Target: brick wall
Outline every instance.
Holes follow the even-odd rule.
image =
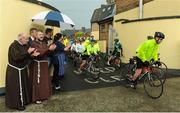
[[[138,3],[139,5],[139,0],[117,0],[115,1],[116,3],[116,12],[117,14],[123,12],[124,12],[137,7],[139,6]],[[154,1],[152,0],[143,0],[143,4],[147,3],[151,1]]]

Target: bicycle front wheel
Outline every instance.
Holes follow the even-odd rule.
[[[100,66],[98,65],[92,64],[90,70],[90,71],[92,78],[96,80],[99,79],[100,75]]]
[[[162,78],[163,80],[163,85],[165,82],[167,77],[168,71],[167,73],[168,69],[165,63],[161,62],[160,61],[161,65],[159,67],[164,73],[164,78]]]
[[[150,75],[145,78],[143,83],[145,92],[147,95],[153,99],[155,99],[160,98],[163,92],[163,84],[161,80],[162,79],[158,79],[160,78],[154,73],[150,73]]]
[[[154,67],[156,66],[152,67],[152,72],[155,73],[156,73],[156,74],[159,78],[159,80],[160,78],[163,84],[164,84],[166,80],[166,72],[162,69],[158,67]]]

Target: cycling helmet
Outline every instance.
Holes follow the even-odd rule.
[[[116,38],[116,39],[113,40],[117,42],[120,40]]]
[[[162,38],[160,39],[165,39],[165,35],[161,32],[155,32],[154,38],[157,37]]]

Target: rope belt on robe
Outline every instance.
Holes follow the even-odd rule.
[[[23,99],[22,86],[21,75],[21,71],[25,69],[26,68],[28,68],[27,64],[25,67],[21,68],[19,68],[8,63],[9,66],[13,68],[18,70],[19,74],[19,85],[20,89],[19,87],[20,93],[20,98],[22,107],[24,104]]]
[[[33,60],[38,63],[38,68],[37,81],[38,85],[40,82],[40,63],[45,62],[49,63],[47,62],[49,61],[43,60],[39,61],[37,60]]]

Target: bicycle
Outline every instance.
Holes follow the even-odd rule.
[[[80,53],[76,53],[76,54],[73,61],[75,67],[80,65],[82,62],[82,54]]]
[[[88,59],[86,64],[83,70],[82,69],[82,74],[89,74],[92,78],[96,80],[99,79],[100,75],[100,69],[96,62],[95,61],[95,57],[94,56],[90,56],[89,59]]]
[[[116,67],[114,68],[116,69],[120,69],[121,67],[121,60],[119,56],[119,53],[115,53],[110,61],[109,60],[110,66]],[[108,60],[109,58],[112,54],[108,56]],[[111,51],[110,53],[112,53]]]
[[[165,83],[166,79],[166,72],[161,68],[152,60],[150,61],[149,70],[151,72],[156,73],[156,74],[161,80],[163,84]],[[136,57],[132,57],[134,58],[130,58],[130,63],[126,64],[126,68],[127,66],[129,70],[128,69],[128,73],[131,73],[131,75],[134,75],[134,73],[130,71],[134,66],[135,66],[137,65],[133,62],[136,62]]]
[[[140,73],[142,74],[137,78],[137,83],[139,82],[143,82],[143,87],[145,91],[146,94],[153,99],[155,99],[160,98],[163,93],[163,84],[161,80],[158,76],[156,72],[150,69],[153,69],[149,67],[148,68],[148,72],[144,73]],[[128,81],[128,77],[134,75],[134,74],[136,70],[137,65],[135,61],[135,58],[131,59],[130,60],[130,61],[128,65],[125,65],[123,70],[122,74],[121,74],[123,78],[125,78],[126,81]],[[136,87],[134,87],[132,88],[136,89]],[[150,91],[149,89],[150,87]],[[153,91],[154,90],[156,91]]]

